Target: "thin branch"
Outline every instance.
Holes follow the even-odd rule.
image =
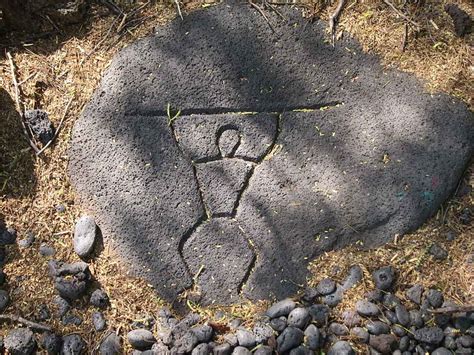
[[[404,25],[404,33],[402,41],[401,50],[403,52],[405,51],[408,41],[408,25],[406,22]]]
[[[37,153],[39,152],[39,148],[37,146],[32,140],[29,134],[25,123],[24,114],[24,109],[20,99],[21,94],[19,85],[17,80],[14,62],[10,52],[7,52],[6,54],[10,64],[11,73],[12,77],[12,81],[15,89],[15,100],[16,104],[20,117],[20,119],[25,137],[33,150]]]
[[[52,329],[51,327],[46,325],[34,322],[26,319],[20,316],[15,315],[1,314],[0,315],[0,321],[8,321],[17,322],[25,325],[30,328],[34,329],[38,331],[50,332]]]
[[[177,10],[178,13],[181,19],[182,21],[183,19],[183,18],[179,2],[179,0],[173,0],[176,6]]]
[[[59,133],[64,120],[66,117],[69,110],[71,104],[73,100],[73,98],[71,97],[66,106],[64,113],[56,130],[51,140],[48,141],[48,142],[40,151],[36,153],[36,156],[38,156],[46,150],[53,142],[57,137]]]
[[[336,37],[336,29],[339,18],[343,9],[347,2],[347,0],[339,0],[338,6],[337,7],[334,12],[330,15],[329,22],[329,29],[331,36],[333,45],[334,45]]]
[[[273,33],[275,30],[273,26],[264,12],[258,5],[254,3],[250,0],[249,0],[249,4],[257,10],[263,17],[266,21],[270,27]]]
[[[398,15],[411,24],[416,27],[420,27],[420,25],[416,22],[411,19],[397,8],[388,0],[383,0],[385,4],[392,8]]]

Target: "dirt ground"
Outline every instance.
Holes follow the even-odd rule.
[[[4,46],[0,58],[0,218],[18,231],[18,239],[23,239],[31,231],[37,239],[31,248],[23,249],[13,246],[8,248],[8,260],[4,269],[8,277],[7,289],[11,296],[11,304],[5,312],[33,319],[40,304],[46,304],[53,310],[52,300],[54,296],[53,282],[47,275],[47,258],[39,256],[39,244],[46,243],[56,248],[55,260],[77,261],[71,242],[74,222],[88,206],[76,206],[74,194],[67,177],[68,147],[72,126],[97,85],[102,73],[115,53],[130,42],[153,32],[153,28],[167,22],[177,16],[173,1],[153,5],[143,0],[123,7],[124,15],[112,15],[107,8],[94,5],[86,23],[68,28],[44,38],[29,41],[28,36],[15,34],[0,39]],[[348,1],[336,31],[336,37],[352,35],[359,39],[365,50],[380,55],[385,64],[414,74],[424,82],[429,92],[443,91],[460,98],[472,108],[474,92],[473,33],[461,38],[456,37],[451,19],[443,10],[444,0],[408,1],[405,7],[400,6],[401,2],[393,1],[416,25],[410,23],[405,36],[406,20],[381,1]],[[459,221],[465,207],[474,210],[474,161],[468,169],[453,198],[446,202],[434,217],[412,234],[398,238],[384,247],[367,251],[358,246],[326,254],[311,263],[311,285],[327,275],[341,280],[351,264],[360,263],[367,276],[378,267],[390,264],[398,268],[400,289],[415,283],[441,289],[448,297],[461,304],[474,304],[474,223],[464,224]],[[91,264],[92,273],[111,298],[111,307],[104,313],[110,327],[123,336],[130,328],[130,324],[154,314],[163,303],[146,282],[127,275],[106,241],[104,250]],[[20,100],[26,108],[41,108],[47,111],[56,127],[64,119],[61,131],[54,144],[39,157],[35,157],[25,141],[15,105],[15,94],[7,51],[11,53],[21,91]],[[61,334],[77,332],[88,342],[90,351],[98,345],[102,335],[92,331],[91,309],[83,301],[77,303],[75,312],[85,320],[80,326],[64,326],[57,320],[52,321],[53,327]],[[228,315],[243,317],[250,323],[266,303],[248,303],[227,308]],[[368,276],[363,283],[348,292],[339,309],[351,307],[358,297],[373,287]],[[335,6],[310,5],[302,8],[307,17],[318,16],[326,19]],[[434,241],[449,251],[449,258],[441,262],[433,260],[427,251]],[[474,4],[469,0],[453,0],[463,9],[474,17]],[[189,305],[209,319],[215,316],[216,308],[202,308]],[[195,1],[181,7],[184,12],[207,6]],[[458,234],[454,241],[447,241],[446,234],[450,229]],[[14,325],[5,323],[0,325],[0,335]],[[60,204],[65,207],[64,213],[59,211]]]

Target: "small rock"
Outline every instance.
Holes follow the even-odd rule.
[[[323,279],[317,284],[316,289],[319,295],[326,295],[330,294],[334,292],[336,288],[336,284],[333,280],[329,278],[324,278],[326,279]]]
[[[454,319],[453,323],[454,327],[460,330],[463,332],[467,331],[471,326],[472,323],[470,319],[466,316],[456,316]]]
[[[277,337],[277,348],[280,353],[284,353],[300,345],[304,338],[304,334],[302,330],[298,328],[292,327],[288,327]]]
[[[271,338],[274,334],[273,329],[267,324],[263,322],[256,322],[253,329],[253,333],[254,333],[257,344],[262,344],[262,343],[266,344],[269,338]]]
[[[229,321],[229,326],[230,328],[235,330],[238,329],[241,324],[242,324],[242,320],[238,318],[235,319],[233,319],[230,323]]]
[[[443,347],[441,347],[436,349],[430,354],[433,355],[452,355],[452,352],[449,350]]]
[[[43,243],[43,244],[40,245],[39,252],[41,256],[45,257],[49,257],[54,255],[56,251],[55,250],[53,247]]]
[[[443,330],[438,327],[425,327],[415,331],[414,335],[415,339],[421,342],[433,345],[437,345],[441,343],[443,341],[444,335]]]
[[[151,348],[154,343],[156,343],[156,340],[153,335],[149,330],[143,329],[137,329],[130,331],[127,335],[127,339],[131,346],[135,349],[142,350],[146,350]],[[190,352],[193,349],[191,348]]]
[[[100,345],[99,350],[100,355],[118,355],[122,353],[121,345],[121,341],[119,336],[112,332],[102,341]]]
[[[464,208],[461,212],[459,219],[461,223],[467,225],[471,222],[473,214],[469,208]]]
[[[362,280],[363,276],[363,272],[360,266],[358,265],[353,265],[349,270],[349,274],[342,284],[342,287],[343,291],[349,290],[349,289],[353,287]]]
[[[281,332],[285,329],[287,325],[287,321],[285,317],[281,317],[279,318],[274,318],[270,320],[270,326],[276,331],[280,333]]]
[[[235,334],[231,334],[229,333],[224,335],[224,340],[228,343],[233,347],[235,347],[239,345],[237,337]]]
[[[45,350],[46,350],[49,355],[58,354],[59,354],[62,345],[62,341],[61,337],[53,333],[45,333],[41,338],[40,343],[41,347]]]
[[[344,341],[338,341],[332,345],[329,350],[327,354],[330,355],[355,355],[355,353],[351,346],[348,342]]]
[[[0,290],[0,312],[3,312],[6,308],[8,305],[10,301],[10,298],[8,292],[4,290]]]
[[[329,318],[330,310],[328,306],[319,304],[318,305],[314,305],[308,308],[308,312],[310,313],[312,320],[313,323],[318,327],[322,327],[326,326]]]
[[[21,248],[29,248],[33,244],[35,240],[35,236],[32,232],[28,231],[27,234],[26,238],[22,239],[18,241],[18,246]]]
[[[443,346],[448,349],[455,350],[457,347],[457,345],[454,337],[448,336],[446,336],[443,342]]]
[[[446,240],[449,241],[454,241],[457,237],[457,233],[455,231],[451,230],[449,230],[445,235]]]
[[[390,354],[396,349],[397,345],[397,340],[395,336],[391,334],[382,334],[380,335],[371,335],[369,339],[369,345],[375,349],[377,351],[383,354]]]
[[[420,311],[415,310],[411,310],[410,312],[409,310],[410,318],[410,322],[414,327],[419,328],[423,327],[424,323],[422,315]]]
[[[386,293],[384,296],[383,301],[383,305],[387,308],[391,310],[393,310],[396,306],[401,304],[401,302],[399,298],[393,294],[391,293]]]
[[[395,313],[398,320],[398,323],[405,327],[409,327],[411,322],[410,319],[410,315],[405,306],[404,306],[400,304],[400,305],[395,306]]]
[[[380,290],[378,288],[367,293],[365,297],[369,302],[382,302],[383,300],[384,293]]]
[[[55,288],[61,297],[70,300],[75,300],[81,298],[84,294],[87,288],[87,284],[86,281],[79,280],[75,278],[67,279],[63,277],[57,277],[54,284]]]
[[[193,328],[190,330],[193,332],[200,343],[206,343],[212,340],[213,334],[214,336],[214,331],[212,327],[208,325],[201,325]]]
[[[474,347],[474,339],[472,336],[466,335],[462,335],[457,339],[457,343],[461,346],[467,348],[469,348]]]
[[[369,322],[365,325],[369,333],[375,335],[386,334],[390,332],[390,328],[387,324],[380,321],[372,321],[374,322]]]
[[[349,330],[345,325],[338,323],[334,322],[329,325],[328,330],[329,334],[333,334],[337,336],[342,336],[347,335],[349,334]]]
[[[207,355],[211,354],[210,348],[208,344],[204,343],[200,343],[202,344],[199,344],[192,350],[191,355]]]
[[[266,313],[269,318],[276,318],[282,316],[288,316],[291,311],[296,308],[296,304],[293,300],[289,299],[286,299],[274,304],[268,309]]]
[[[337,284],[336,289],[333,293],[332,293],[323,297],[322,300],[323,303],[330,307],[334,307],[338,305],[342,300],[343,296],[343,290],[341,286]]]
[[[428,252],[432,255],[434,259],[439,260],[441,261],[446,259],[448,257],[448,253],[445,249],[441,247],[437,244],[432,244],[429,249]]]
[[[46,111],[36,109],[34,110],[27,110],[24,112],[24,116],[26,123],[30,128],[34,135],[43,145],[48,143],[52,139],[54,135],[54,130],[51,122]]]
[[[237,330],[236,334],[238,342],[239,345],[248,348],[253,348],[256,344],[256,339],[254,334],[246,329],[241,328]]]
[[[356,306],[355,307],[357,312],[362,316],[370,317],[378,315],[380,311],[377,305],[368,301],[362,300],[360,300],[356,302]]]
[[[352,310],[344,310],[342,314],[342,319],[344,324],[349,327],[353,327],[361,324],[362,320],[362,319],[356,311]]]
[[[16,241],[17,235],[16,230],[15,230],[11,228],[4,229],[0,228],[0,246],[4,246],[14,244]]]
[[[188,331],[181,337],[175,342],[175,346],[177,353],[190,353],[192,350],[199,342],[196,336],[192,331]]]
[[[36,343],[33,332],[27,328],[19,328],[17,329],[10,330],[4,340],[4,347],[8,350],[9,354],[16,355],[26,355],[33,354],[36,347]]]
[[[76,316],[71,314],[67,314],[63,316],[62,321],[63,325],[74,325],[78,326],[82,324],[83,320],[78,316]]]
[[[314,351],[318,350],[321,346],[322,341],[320,332],[319,329],[313,324],[311,324],[305,329],[304,334],[305,344],[309,349]]]
[[[375,283],[376,288],[386,291],[391,289],[395,280],[395,273],[394,269],[390,266],[386,266],[374,271],[372,275]]]
[[[272,348],[268,346],[262,345],[263,346],[259,346],[253,353],[253,355],[271,355],[273,354],[273,350]]]
[[[107,308],[109,302],[109,298],[105,291],[101,289],[96,289],[92,294],[90,298],[90,304],[101,309],[103,309]]]
[[[215,348],[214,346],[213,353],[215,355],[229,355],[232,353],[232,349],[230,345],[228,343],[224,343],[219,345],[218,344]]]
[[[361,342],[364,343],[368,343],[369,339],[369,335],[368,331],[363,328],[359,327],[355,327],[350,330],[350,333],[355,337]]]
[[[302,329],[306,328],[307,325],[311,319],[311,317],[307,309],[299,307],[300,308],[296,308],[289,313],[287,324],[288,322],[288,326],[293,326]]]
[[[58,314],[61,319],[70,309],[70,305],[68,301],[63,298],[59,296],[56,296],[53,301],[55,304],[58,310]]]
[[[422,286],[418,284],[413,286],[407,290],[406,290],[405,294],[408,299],[418,305],[422,304],[421,303],[421,299],[423,291],[423,287]]]
[[[106,326],[106,322],[105,318],[101,312],[94,312],[92,315],[92,322],[96,331],[101,331],[105,330]]]
[[[402,351],[407,351],[409,349],[410,341],[410,337],[408,336],[404,336],[400,338],[399,343],[399,349]]]
[[[317,288],[306,288],[301,298],[302,301],[306,303],[313,303],[318,296],[319,296],[319,292],[315,289]]]
[[[430,305],[434,308],[438,308],[442,306],[444,301],[444,298],[441,292],[437,290],[433,289],[430,289],[427,291],[426,298]]]
[[[44,304],[41,304],[38,308],[36,319],[41,322],[47,320],[51,318],[51,314],[48,307]]]
[[[386,310],[384,313],[386,319],[392,324],[394,324],[398,323],[398,319],[395,312],[390,310]]]
[[[70,335],[64,336],[62,340],[63,341],[61,353],[63,355],[79,355],[84,353],[86,349],[86,344],[82,338],[77,334],[72,334]]]
[[[153,354],[151,355],[171,355],[171,353],[168,347],[160,341],[159,341],[153,345],[151,349],[152,350],[146,350],[149,351]]]
[[[66,207],[62,204],[59,204],[55,206],[56,211],[59,213],[64,213],[66,211]]]
[[[76,222],[73,243],[75,252],[82,258],[86,258],[92,253],[96,239],[97,231],[97,226],[93,218],[89,216],[83,216]]]
[[[251,355],[251,351],[246,348],[241,346],[235,347],[232,353],[234,355]]]
[[[406,335],[407,333],[407,332],[404,327],[398,324],[395,324],[395,325],[391,327],[392,333],[399,337],[402,337]]]

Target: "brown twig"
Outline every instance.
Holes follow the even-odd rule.
[[[36,156],[38,156],[46,150],[53,142],[57,137],[59,133],[62,126],[63,122],[66,117],[69,110],[71,104],[73,100],[73,98],[71,97],[66,106],[65,110],[58,126],[51,140],[48,141],[44,147],[36,153]]]
[[[9,321],[16,322],[23,324],[30,328],[34,329],[38,331],[51,332],[52,328],[46,325],[34,322],[26,319],[20,316],[15,315],[1,314],[0,315],[0,321],[5,321],[5,320]]]
[[[420,27],[420,25],[416,22],[411,19],[405,14],[397,8],[388,0],[383,0],[385,4],[392,8],[393,11],[395,12],[406,21],[416,27]]]
[[[474,305],[467,305],[463,306],[450,306],[431,310],[428,311],[435,314],[449,314],[456,313],[473,312],[474,310]]]
[[[403,52],[405,51],[408,41],[408,25],[406,22],[404,25],[404,33],[402,41],[401,50]]]
[[[338,21],[338,20],[343,9],[347,2],[347,0],[339,0],[338,6],[337,7],[334,12],[330,15],[329,20],[329,29],[331,36],[333,45],[334,45],[336,37],[336,29]]]
[[[249,4],[257,10],[262,16],[265,19],[272,31],[273,32],[275,32],[275,30],[273,26],[264,12],[258,5],[254,3],[250,0],[248,0]]]
[[[183,19],[183,18],[179,2],[179,0],[173,0],[176,6],[177,10],[178,13],[181,19],[182,21]]]
[[[25,123],[24,114],[24,109],[20,99],[21,94],[19,85],[17,80],[14,61],[9,51],[6,54],[9,61],[11,71],[12,79],[13,84],[15,89],[15,100],[17,108],[19,113],[22,126],[25,137],[33,150],[37,153],[39,152],[39,148],[37,146],[32,140]]]

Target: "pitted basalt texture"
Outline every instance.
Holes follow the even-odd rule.
[[[267,12],[275,28],[274,33],[261,14],[247,3],[226,2],[177,20],[121,51],[112,62],[95,94],[74,127],[69,171],[81,201],[93,214],[106,238],[111,238],[118,251],[139,275],[146,277],[156,288],[159,295],[172,302],[186,288],[201,290],[203,303],[228,303],[236,301],[239,294],[254,299],[273,297],[282,298],[294,293],[305,280],[307,263],[322,252],[360,241],[367,247],[379,245],[422,224],[454,190],[474,149],[473,114],[462,104],[447,96],[426,94],[416,79],[400,72],[383,70],[375,57],[363,53],[355,41],[345,38],[332,46],[325,41],[324,26],[319,22],[306,24],[297,8],[280,8],[286,20]],[[233,161],[254,166],[246,175],[231,165]],[[206,213],[210,198],[218,202],[219,213]],[[183,114],[170,122],[167,106]]]

